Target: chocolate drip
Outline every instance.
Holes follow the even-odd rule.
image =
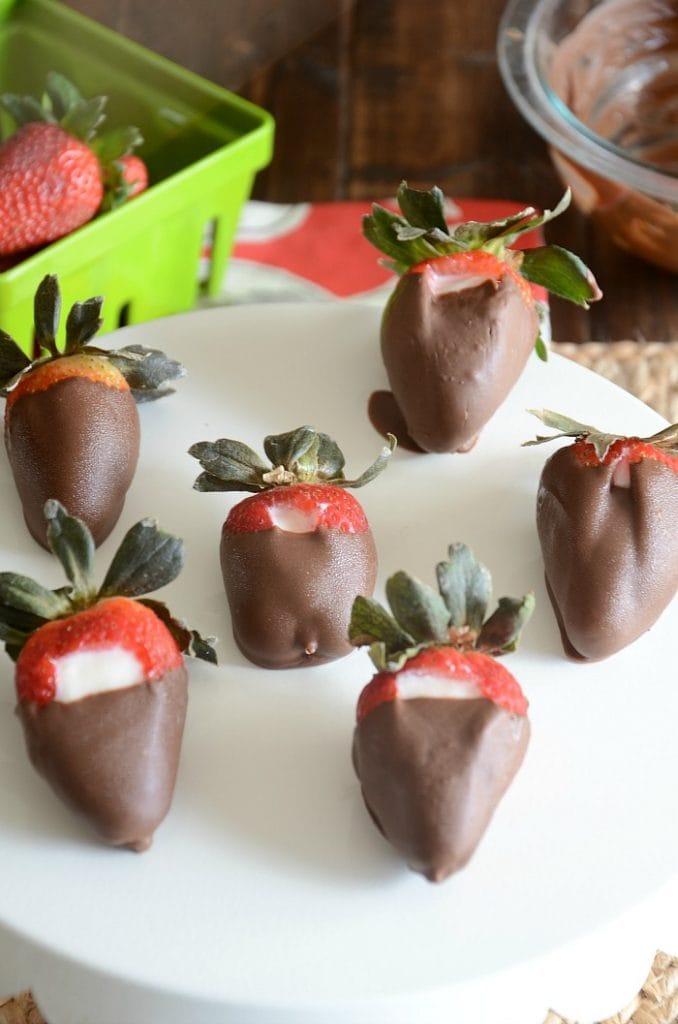
[[[630,465],[630,487],[616,486],[613,482],[614,466],[585,467],[578,462],[571,445],[554,453],[544,465],[537,497],[537,526],[543,555],[548,589],[557,616],[567,653],[585,659],[602,659],[618,651],[647,631],[675,595],[678,584],[678,544],[675,537],[678,520],[678,475],[662,463],[649,459]]]
[[[397,438],[399,448],[418,453],[425,452],[409,435],[405,420],[392,392],[384,390],[378,390],[371,394],[368,401],[368,416],[375,430],[386,439],[390,433]]]
[[[103,542],[115,525],[121,513],[127,491],[132,481],[138,460],[140,437],[139,417],[134,399],[128,390],[118,390],[95,381],[68,377],[43,391],[24,394],[14,404],[5,433],[6,448],[29,531],[42,546],[47,547],[43,506],[50,497],[59,500],[70,513],[84,520],[98,545]]]
[[[269,530],[246,534],[231,534],[223,530],[221,544],[221,563],[225,587],[231,612],[234,638],[245,657],[264,668],[289,668],[316,665],[341,657],[353,649],[348,640],[348,628],[352,603],[357,594],[371,596],[374,587],[377,566],[376,551],[371,533],[348,533],[322,528],[310,533],[290,533],[275,527]]]
[[[431,881],[441,881],[466,865],[484,833],[499,802],[522,763],[529,738],[528,718],[512,714],[487,699],[458,700],[430,698],[384,701],[356,725],[353,744],[353,760],[367,808],[387,840],[400,852],[412,869],[425,875]]]
[[[43,706],[32,703],[19,703],[17,712],[23,727],[29,756],[33,765],[65,803],[86,817],[104,840],[112,845],[143,851],[151,845],[154,831],[169,811],[176,779],[187,703],[187,672],[183,665],[168,672],[159,680],[140,684],[121,690],[92,695],[70,703],[52,702]]]
[[[507,396],[519,377],[532,350],[538,331],[537,314],[527,304],[516,282],[508,275],[502,276],[498,283],[490,280],[458,291],[436,295],[432,293],[425,273],[406,273],[401,278],[384,311],[381,333],[382,355],[394,396],[406,423],[409,435],[423,450],[431,452],[466,451],[473,445],[479,432]]]

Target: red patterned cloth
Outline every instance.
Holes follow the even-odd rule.
[[[245,204],[234,250],[225,279],[223,301],[234,303],[269,301],[303,301],[341,298],[382,303],[393,287],[394,274],[380,264],[379,253],[361,234],[361,219],[370,211],[371,203],[354,201],[312,204],[272,204],[253,201]],[[462,199],[447,203],[447,218],[451,225],[468,220],[482,221],[502,218],[521,210],[521,205],[511,201]],[[541,232],[535,231],[523,237],[520,244],[526,246],[542,244]],[[394,200],[380,200],[381,204],[395,208]]]

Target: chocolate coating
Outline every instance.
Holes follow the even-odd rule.
[[[323,528],[307,533],[290,533],[274,527],[269,530],[246,534],[222,533],[220,554],[223,578],[232,618],[233,635],[240,650],[251,662],[266,668],[292,668],[321,664],[347,654],[353,649],[348,640],[348,628],[353,600],[359,594],[370,596],[374,588],[377,566],[376,550],[371,532],[349,533]]]
[[[566,653],[585,659],[602,659],[617,652],[650,628],[673,597],[678,585],[678,475],[662,463],[649,459],[630,465],[630,487],[613,486],[613,466],[585,467],[578,462],[570,445],[552,454],[543,468],[537,498],[537,527],[543,555],[547,585],[561,630]]]
[[[389,700],[377,706],[356,725],[353,743],[353,763],[360,781],[366,806],[387,840],[402,854],[411,868],[437,883],[465,866],[477,847],[500,800],[522,763],[531,731],[527,717],[511,714],[497,704],[483,698],[463,700],[427,698]]]
[[[184,665],[169,671],[157,681],[142,683],[125,689],[92,695],[70,703],[52,702],[42,706],[32,703],[20,703],[16,711],[22,723],[29,756],[34,767],[66,804],[87,818],[102,838],[112,845],[143,851],[151,845],[153,833],[169,810],[176,780],[187,702],[187,673]]]
[[[385,309],[381,329],[381,349],[391,388],[406,422],[409,435],[424,451],[435,452],[465,451],[472,447],[479,432],[507,396],[519,377],[532,350],[538,333],[538,320],[535,310],[528,306],[516,282],[506,273],[497,283],[490,280],[457,292],[433,295],[425,272],[403,274]]]
[[[59,500],[69,513],[85,521],[97,545],[103,542],[118,521],[138,461],[140,438],[139,416],[135,402],[129,390],[119,390],[95,381],[75,377],[59,381],[44,391],[21,395],[14,404],[5,429],[6,448],[29,531],[42,546],[47,547],[43,506],[50,497]]]

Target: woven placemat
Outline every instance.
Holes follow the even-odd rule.
[[[593,342],[581,344],[553,342],[553,350],[597,372],[638,397],[672,423],[678,422],[678,342],[647,342],[621,341],[612,343]],[[656,958],[645,986],[627,1009],[599,1024],[678,1024],[678,961],[661,952]],[[0,999],[0,1024],[46,1024],[30,993],[24,993],[14,998]],[[554,1012],[550,1012],[544,1024],[573,1024]]]
[[[678,423],[678,342],[650,342],[621,341],[612,343],[592,342],[582,344],[553,342],[553,351],[572,359],[602,375],[639,398],[662,415],[671,423]]]

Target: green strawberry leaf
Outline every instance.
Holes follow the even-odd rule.
[[[61,313],[61,295],[57,275],[48,275],[43,278],[36,291],[34,299],[34,312],[35,340],[39,348],[55,358],[59,354],[56,344],[56,339]]]
[[[174,389],[167,387],[167,382],[179,379],[187,372],[182,364],[168,357],[163,351],[138,345],[130,345],[118,350],[102,350],[112,364],[116,366],[124,376],[137,403],[156,400],[170,394],[174,393]]]
[[[647,443],[652,444],[661,449],[666,451],[670,454],[678,454],[678,423],[671,425],[659,432],[645,439]]]
[[[104,195],[99,212],[111,211],[123,205],[129,198],[133,190],[133,185],[126,180],[124,163],[114,160],[106,166],[104,177]]]
[[[398,188],[397,197],[398,204],[404,216],[411,226],[422,228],[426,231],[437,228],[445,235],[449,237],[449,231],[445,215],[444,196],[440,188],[435,186],[429,191],[417,190],[409,187],[404,180]]]
[[[519,271],[529,281],[545,288],[551,293],[588,309],[590,302],[595,301],[601,297],[601,292],[590,270],[578,256],[559,246],[551,245],[524,250]]]
[[[544,362],[548,362],[548,348],[541,334],[538,334],[535,342],[534,349],[538,358]]]
[[[369,654],[377,668],[381,670],[391,663],[391,659],[397,656],[399,652],[409,651],[417,645],[414,637],[400,627],[394,618],[375,599],[358,596],[353,602],[349,627],[349,641],[354,647],[369,646]]]
[[[273,468],[282,467],[296,475],[298,465],[301,465],[301,473],[305,472],[307,466],[311,474],[317,462],[316,455],[318,443],[318,433],[312,426],[301,426],[293,430],[277,435],[268,435],[264,440],[263,446],[265,453]]]
[[[73,587],[72,602],[80,606],[89,604],[94,593],[92,578],[95,546],[91,533],[85,524],[80,519],[69,515],[62,505],[54,499],[49,499],[44,505],[44,514],[47,524],[47,539],[50,549],[58,559]]]
[[[0,98],[0,103],[11,116],[18,127],[37,121],[42,122],[55,120],[33,96],[18,96],[10,94],[3,94]]]
[[[100,315],[103,302],[103,296],[90,298],[82,303],[78,302],[74,303],[69,312],[66,323],[66,340],[64,350],[65,354],[72,354],[81,350],[93,336],[97,333],[103,322]]]
[[[565,192],[553,210],[544,210],[540,213],[536,213],[533,209],[522,211],[527,214],[534,213],[534,216],[529,216],[519,224],[516,230],[506,232],[503,237],[505,246],[510,246],[522,235],[530,231],[542,226],[556,218],[566,211],[570,204],[571,200],[571,191],[568,187]]]
[[[25,632],[10,626],[0,621],[0,642],[4,643],[6,652],[12,661],[16,662],[19,655],[30,634],[30,631]]]
[[[82,95],[74,84],[58,72],[51,71],[47,74],[46,83],[46,91],[50,101],[52,111],[57,122],[61,122],[68,112],[83,101]]]
[[[174,580],[180,573],[184,560],[184,545],[182,540],[160,530],[155,519],[143,519],[130,528],[115,554],[98,594],[99,598],[111,596],[120,596],[135,598],[165,586]]]
[[[31,366],[32,361],[9,334],[0,329],[0,394],[13,382],[16,377]]]
[[[25,621],[24,626],[29,631],[46,621],[67,615],[71,610],[71,602],[63,592],[49,590],[30,578],[11,572],[1,572],[0,577],[0,620],[18,626],[19,622],[14,613],[28,615],[31,619]]]
[[[82,141],[87,142],[94,137],[99,126],[105,119],[104,109],[107,101],[107,96],[98,96],[82,102],[69,110],[60,121],[63,129]]]
[[[387,444],[383,446],[378,456],[375,460],[359,477],[349,480],[344,479],[335,481],[338,486],[355,489],[363,486],[369,483],[374,479],[386,468],[397,445],[397,440],[395,436],[389,433],[387,436]]]
[[[101,164],[105,167],[117,161],[123,156],[129,155],[136,148],[143,144],[144,139],[139,130],[136,126],[126,126],[108,130],[92,140],[91,147],[98,157]]]
[[[487,222],[469,221],[456,226],[453,232],[453,238],[463,244],[467,249],[477,249],[485,246],[487,242],[496,238],[500,238],[509,231],[535,213],[534,207],[528,207],[503,219]]]
[[[438,247],[429,240],[430,231],[423,235],[415,231],[415,237],[407,239],[399,239],[398,232],[403,230],[406,234],[411,227],[404,218],[376,204],[372,205],[372,214],[363,218],[363,232],[366,238],[382,252],[394,260],[390,265],[399,275],[418,263],[439,256],[445,252],[458,251],[461,247],[454,243],[448,235],[444,236],[447,242],[446,246]]]
[[[191,642],[187,652],[188,654],[212,664],[218,664],[217,654],[213,646],[215,639],[210,637],[204,638],[195,630],[191,630]]]
[[[467,626],[475,632],[480,632],[491,593],[491,576],[489,570],[477,560],[469,547],[461,543],[454,543],[449,548],[447,561],[440,562],[436,568],[439,589],[450,615],[450,625],[456,628]]]
[[[189,454],[198,460],[205,471],[196,480],[193,486],[198,491],[242,491],[257,492],[266,488],[262,477],[270,468],[253,449],[239,441],[223,438],[213,442],[198,442],[189,447]]]
[[[513,652],[517,647],[521,631],[532,615],[535,604],[534,594],[530,592],[519,599],[504,597],[500,598],[497,608],[484,624],[476,642],[476,649],[493,654]]]
[[[315,476],[316,480],[330,480],[334,481],[343,480],[345,460],[343,453],[335,441],[326,434],[318,432],[317,437],[317,443]]]
[[[400,627],[418,642],[445,642],[448,638],[449,612],[441,596],[432,588],[400,570],[388,579],[386,585],[386,595],[394,617]]]
[[[196,631],[189,628],[182,622],[174,617],[164,603],[150,598],[141,598],[139,603],[151,609],[166,627],[176,642],[181,652],[212,664],[217,664],[217,656],[213,646],[214,638],[204,638]]]

